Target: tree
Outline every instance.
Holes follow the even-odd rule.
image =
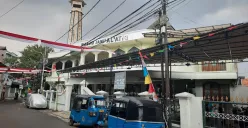
[[[4,62],[6,66],[13,67],[17,67],[15,66],[19,65],[20,61],[19,63],[19,58],[14,56],[12,57],[8,57],[4,59]]]
[[[34,45],[32,46],[28,46],[21,52],[22,56],[19,58],[20,62],[20,65],[19,63],[18,67],[23,68],[34,68],[40,65],[41,66],[43,58],[43,56],[45,52],[45,47],[43,47],[38,45]],[[46,59],[48,55],[48,53],[53,52],[53,49],[51,48],[46,47]]]
[[[45,51],[46,51],[46,55],[45,59],[46,57],[47,59],[48,53],[53,52],[53,49],[51,48],[45,47],[47,48],[38,45],[34,45],[32,46],[28,46],[21,52],[22,56],[18,58],[19,62],[20,63],[16,66],[19,68],[33,68],[42,69],[42,64]],[[26,74],[25,73],[23,77],[31,77],[32,80],[30,81],[32,86],[33,90],[37,90],[40,86],[41,82],[41,73],[34,75]],[[44,76],[44,80],[46,76],[46,74],[45,73]]]

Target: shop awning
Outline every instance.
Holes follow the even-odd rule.
[[[236,24],[238,25],[227,27],[229,28],[220,29],[204,34],[200,34],[196,37],[192,37],[177,41],[171,43],[167,45],[161,45],[139,51],[146,56],[145,60],[147,64],[152,64],[161,63],[161,55],[164,55],[163,50],[165,46],[170,48],[169,55],[172,63],[193,62],[191,63],[199,64],[199,62],[208,61],[234,60],[238,60],[248,58],[248,23]],[[108,67],[111,65],[140,65],[141,63],[138,52],[130,53],[91,63],[80,66],[75,67],[66,69],[60,72],[70,72],[79,70],[99,68],[104,67]]]

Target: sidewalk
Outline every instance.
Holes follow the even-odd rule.
[[[49,115],[52,116],[56,117],[66,122],[69,122],[70,111],[60,111],[46,110],[40,110],[40,111]]]

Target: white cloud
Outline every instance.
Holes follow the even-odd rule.
[[[30,36],[54,41],[62,35],[67,31],[69,27],[70,12],[70,4],[67,2],[57,3],[58,6],[51,6],[57,2],[53,1],[48,1],[40,2],[35,0],[33,1],[25,1],[19,6],[2,18],[0,20],[0,30]],[[25,43],[6,39],[0,38],[0,46],[6,46],[9,51],[17,52],[23,50],[30,43]],[[8,4],[1,4],[3,2],[0,2],[0,11],[0,15],[8,10],[15,5],[18,1],[17,0],[9,1],[4,2]],[[66,41],[66,35],[63,40],[59,40],[62,42]],[[39,2],[39,4],[36,3]]]
[[[205,14],[198,22],[203,24],[210,25],[222,24],[226,23],[230,23],[235,24],[243,22],[247,22],[248,20],[247,13],[248,15],[248,4],[238,4],[240,5],[235,5],[224,8],[217,11],[213,13]]]

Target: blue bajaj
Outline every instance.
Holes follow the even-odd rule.
[[[163,116],[162,105],[154,101],[147,99],[136,97],[121,97],[123,98],[114,99],[112,103],[112,104],[108,118],[108,128],[165,128],[165,122]]]
[[[104,97],[100,96],[79,95],[77,96],[76,96],[73,102],[72,110],[71,111],[69,125],[73,126],[74,124],[75,123],[79,123],[81,127],[82,126],[92,127],[99,128],[103,127],[105,125],[105,121],[107,117],[107,113],[106,104]]]

